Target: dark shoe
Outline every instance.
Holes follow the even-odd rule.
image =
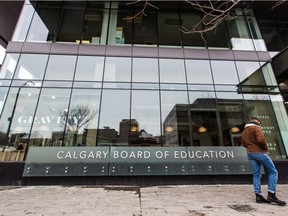
[[[261,195],[260,194],[256,194],[256,203],[270,203],[270,201],[266,199]]]
[[[281,206],[285,206],[286,204],[286,202],[284,201],[282,201],[277,198],[275,193],[268,192],[268,195],[267,200],[271,202],[275,203]]]

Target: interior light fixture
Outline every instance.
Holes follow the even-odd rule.
[[[230,129],[231,133],[237,133],[241,130],[239,128],[234,126],[235,127],[233,127]]]
[[[172,132],[173,130],[174,129],[170,126],[168,126],[165,128],[165,132]]]
[[[198,132],[201,133],[207,132],[207,129],[203,126],[202,126],[198,128]]]
[[[138,131],[138,127],[136,126],[131,126],[131,132],[137,132]]]

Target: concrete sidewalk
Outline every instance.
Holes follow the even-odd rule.
[[[272,204],[256,204],[252,185],[182,185],[180,186],[130,187],[105,186],[101,187],[95,186],[36,186],[14,187],[0,187],[0,216],[58,216],[62,215],[73,216],[177,216],[236,216],[240,215],[255,216],[287,216],[288,212],[288,206],[280,206]],[[288,201],[288,185],[278,185],[277,194],[279,198]],[[266,197],[267,185],[263,185],[263,193]]]

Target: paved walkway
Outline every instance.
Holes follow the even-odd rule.
[[[0,187],[0,216],[59,216],[63,215],[70,216],[236,216],[240,215],[253,216],[288,216],[288,206],[279,206],[272,204],[259,204],[255,203],[255,197],[252,191],[252,185],[182,185],[180,186],[131,187],[103,186],[104,187],[93,186],[36,186],[14,187]],[[278,185],[278,197],[288,202],[288,185]],[[263,185],[263,190],[266,196],[267,185]]]

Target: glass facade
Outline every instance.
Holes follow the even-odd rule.
[[[185,34],[179,30],[182,24],[188,26],[198,21],[202,15],[182,3],[168,2],[158,10],[152,7],[147,9],[147,16],[130,19],[142,9],[141,3],[127,6],[125,2],[61,1],[35,2],[31,4],[27,1],[23,9],[13,38],[13,42],[64,44],[69,47],[74,45],[91,47],[97,49],[112,47],[139,47],[157,51],[155,56],[132,54],[127,56],[112,54],[84,55],[71,52],[69,55],[39,52],[33,53],[7,53],[0,75],[1,105],[0,138],[7,148],[16,149],[20,146],[27,150],[29,146],[134,146],[149,146],[166,147],[189,146],[240,146],[239,138],[248,118],[257,115],[263,122],[263,127],[273,159],[286,158],[287,138],[287,129],[283,122],[287,121],[287,116],[273,72],[269,62],[262,62],[256,59],[236,60],[232,58],[218,58],[167,57],[158,55],[161,48],[172,48],[183,53],[187,49],[195,48],[195,52],[204,50],[231,51],[267,51],[252,10],[248,13],[242,13],[241,8],[234,11],[240,15],[230,22],[223,22],[215,34],[211,32],[205,34],[205,41],[197,34]]]

